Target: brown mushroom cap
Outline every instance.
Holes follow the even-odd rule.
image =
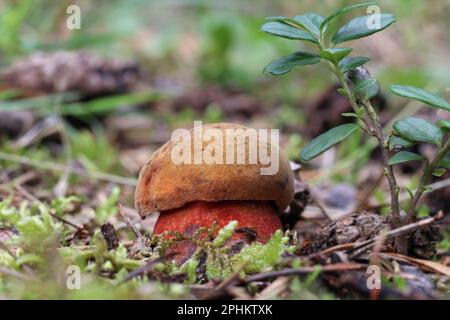
[[[245,130],[249,128],[240,125],[227,123],[202,125],[203,133],[209,128],[220,129],[224,137],[223,152],[223,164],[175,164],[171,157],[172,150],[179,141],[171,140],[158,149],[147,162],[141,170],[135,194],[135,205],[142,218],[150,213],[180,208],[186,204],[195,201],[206,201],[213,202],[227,200],[243,200],[274,201],[279,211],[284,210],[292,200],[294,195],[293,180],[293,174],[288,160],[284,154],[280,151],[278,146],[273,146],[279,153],[279,169],[274,175],[262,175],[260,169],[270,166],[261,163],[258,155],[256,164],[249,164],[249,151],[245,153],[246,158],[245,164],[225,164],[226,146],[233,147],[245,144],[247,150],[249,139],[235,139],[231,141],[225,138],[225,129],[245,129],[235,136],[246,135]],[[263,139],[257,134],[257,141],[264,147],[271,146],[270,139]],[[217,141],[203,141],[203,149]],[[192,128],[189,132],[195,141],[195,132]]]

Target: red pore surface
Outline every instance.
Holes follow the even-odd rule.
[[[271,202],[267,201],[227,201],[211,202],[198,201],[187,204],[180,208],[162,212],[157,221],[154,230],[154,234],[159,234],[166,231],[175,231],[189,235],[193,235],[198,227],[203,227],[210,228],[215,222],[217,226],[216,232],[233,220],[238,222],[237,230],[239,230],[232,239],[243,238],[247,236],[245,229],[255,236],[255,240],[263,243],[267,242],[275,231],[281,228],[281,223],[277,216],[276,211]]]

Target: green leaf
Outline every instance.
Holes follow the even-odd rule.
[[[338,63],[341,59],[348,55],[352,50],[352,48],[329,48],[321,51],[320,54],[321,57],[334,63]]]
[[[394,165],[411,161],[422,161],[426,159],[422,156],[422,155],[411,152],[405,151],[400,151],[391,157],[388,162],[389,165]]]
[[[301,150],[300,157],[304,161],[308,161],[318,156],[330,148],[334,145],[344,140],[345,139],[359,128],[359,125],[355,123],[351,123],[349,124],[344,124],[331,129],[315,138],[311,141]]]
[[[162,98],[158,92],[150,91],[135,92],[133,93],[121,94],[103,97],[98,98],[84,102],[80,102],[65,104],[61,105],[61,115],[82,116],[105,113],[121,108],[125,106],[135,105],[147,102],[157,101]]]
[[[395,122],[393,126],[396,133],[402,137],[412,141],[425,142],[437,145],[440,145],[441,141],[443,137],[442,133],[438,127],[427,121],[420,118],[412,117],[408,117]]]
[[[271,21],[266,23],[261,27],[261,31],[280,37],[289,39],[300,40],[308,41],[313,43],[318,44],[318,40],[314,36],[307,32],[299,29],[295,27],[284,22],[278,21]]]
[[[362,96],[368,99],[372,98],[372,97],[376,96],[379,90],[379,85],[375,78],[368,78],[370,79],[365,79],[361,81],[357,82],[353,89],[353,93],[356,95]]]
[[[20,97],[21,93],[21,91],[17,89],[13,89],[7,90],[2,89],[2,91],[0,91],[0,101],[3,100],[7,100]]]
[[[296,52],[289,55],[275,60],[265,67],[263,73],[269,73],[273,75],[281,75],[286,73],[290,71],[293,67],[309,65],[316,64],[320,62],[320,58],[318,55],[306,52]]]
[[[390,85],[390,90],[395,94],[407,98],[420,101],[432,107],[438,108],[450,111],[450,104],[439,96],[430,92],[416,87],[410,86],[394,85]]]
[[[280,22],[284,24],[286,24],[300,30],[307,31],[308,31],[303,25],[292,19],[282,16],[272,16],[274,17],[270,17],[266,18],[266,20],[274,22]]]
[[[339,67],[342,73],[345,73],[351,70],[363,65],[370,60],[368,59],[370,58],[359,56],[357,57],[346,57],[342,59],[339,63]]]
[[[379,89],[379,85],[375,78],[371,74],[367,68],[363,66],[361,66],[354,69],[347,73],[347,78],[351,81],[353,88],[352,90],[355,95],[357,94],[359,98],[364,98],[369,99],[373,97],[378,93]]]
[[[56,102],[64,103],[66,102],[77,101],[80,97],[79,93],[73,92],[65,92],[65,93],[34,97],[14,100],[8,101],[3,101],[0,105],[0,111],[11,111],[15,110],[36,109],[47,111],[53,111],[53,107]]]
[[[345,89],[343,88],[338,88],[337,90],[342,96],[347,97],[348,97],[348,95]]]
[[[448,132],[450,132],[450,121],[446,120],[439,120],[437,123],[439,127],[441,127],[442,130]]]
[[[295,16],[292,20],[299,23],[300,24],[307,30],[312,34],[318,38],[320,35],[320,26],[325,19],[324,17],[315,13],[305,13],[307,14]]]
[[[360,107],[357,109],[357,113],[359,117],[362,117],[365,113],[365,109],[364,107]]]
[[[352,117],[360,118],[364,115],[365,111],[364,107],[359,107],[356,113],[352,112],[344,113],[340,114],[343,116],[350,117]]]
[[[342,116],[346,117],[350,117],[359,118],[359,117],[356,113],[352,112],[344,112],[346,113],[341,113]]]
[[[320,27],[320,31],[323,32],[330,22],[337,17],[342,15],[352,10],[363,7],[367,7],[371,5],[375,5],[378,3],[374,2],[368,2],[366,3],[360,3],[347,6],[338,10],[329,16],[321,23]]]
[[[378,28],[372,27],[370,24],[370,19],[373,19],[374,15],[373,14],[364,16],[356,17],[350,21],[339,30],[335,34],[332,39],[332,43],[337,44],[344,42],[368,36],[375,33],[383,30],[392,24],[396,19],[394,15],[386,13],[380,13],[380,24]]]
[[[441,177],[446,171],[446,169],[444,168],[435,168],[432,173],[432,175],[436,176],[437,177]]]
[[[450,169],[450,153],[447,153],[440,162],[439,165],[440,165],[448,169]]]
[[[0,103],[0,111],[7,110],[39,109],[40,112],[45,113],[54,113],[53,106],[57,98],[60,97],[66,103],[62,103],[60,109],[62,115],[81,116],[104,113],[112,111],[120,108],[126,106],[159,100],[161,97],[158,93],[151,91],[143,91],[141,92],[137,92],[125,94],[121,94],[103,97],[83,102],[70,102],[80,97],[75,93],[68,93],[16,100],[4,102]]]
[[[398,136],[396,136],[394,135],[389,138],[389,149],[391,150],[399,148],[408,148],[414,145],[416,143]]]

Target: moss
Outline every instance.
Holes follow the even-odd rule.
[[[232,221],[219,231],[216,237],[211,241],[208,239],[199,240],[199,237],[187,238],[191,241],[197,244],[199,248],[193,258],[192,258],[185,263],[181,270],[188,273],[189,282],[192,283],[194,276],[193,267],[198,265],[198,252],[202,251],[206,253],[206,274],[209,279],[222,279],[227,277],[236,270],[242,269],[244,275],[248,273],[256,273],[266,269],[271,269],[275,267],[279,260],[282,254],[290,249],[287,243],[289,238],[279,229],[266,244],[256,243],[244,246],[242,250],[236,254],[232,254],[229,240],[232,238],[238,225],[237,221]],[[214,226],[206,232],[211,235],[211,230]]]
[[[128,249],[121,244],[114,250],[108,250],[105,241],[98,228],[90,235],[88,245],[80,244],[66,240],[66,236],[74,235],[74,228],[51,217],[50,213],[63,216],[72,203],[82,201],[73,197],[66,197],[48,204],[33,205],[26,201],[17,207],[7,200],[0,201],[0,229],[16,230],[4,243],[10,248],[18,248],[10,253],[0,249],[0,266],[20,272],[24,266],[31,267],[42,280],[35,286],[10,277],[0,277],[0,294],[9,291],[8,295],[24,297],[23,292],[15,292],[13,288],[21,285],[27,289],[27,297],[45,297],[50,298],[62,295],[66,297],[90,297],[94,292],[109,297],[121,297],[124,292],[130,292],[130,296],[140,297],[142,289],[147,296],[147,290],[156,296],[184,296],[188,293],[186,285],[200,283],[213,279],[222,280],[237,270],[242,270],[242,275],[280,267],[281,256],[290,252],[287,235],[278,230],[266,244],[257,243],[246,244],[238,253],[233,239],[238,223],[234,220],[219,231],[215,224],[209,228],[199,228],[191,238],[179,233],[171,232],[139,240],[141,245]],[[180,279],[176,285],[160,284],[145,276],[132,279],[125,284],[121,283],[128,273],[165,254],[168,248],[178,241],[190,241],[198,247],[193,256],[181,266],[172,261],[164,261],[153,266],[152,270],[171,279]],[[48,279],[50,273],[57,270],[63,274],[68,265],[76,265],[80,268],[83,278],[83,290],[77,293],[61,293],[57,284]],[[113,198],[108,207],[112,207],[115,202]],[[108,211],[103,207],[96,208],[104,212]]]
[[[260,272],[265,269],[273,268],[279,260],[283,252],[285,252],[288,248],[287,243],[289,238],[284,236],[281,230],[279,230],[273,234],[271,238],[266,244],[256,243],[243,248],[241,252],[234,256],[232,260],[233,268],[234,269],[238,266],[244,265],[244,271],[247,273],[255,273]]]
[[[213,246],[217,248],[223,246],[233,235],[238,224],[238,222],[233,220],[234,221],[229,222],[225,227],[220,230],[219,231],[217,236],[214,240],[213,242]]]

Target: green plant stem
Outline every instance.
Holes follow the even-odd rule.
[[[333,73],[336,75],[339,81],[346,93],[352,108],[357,115],[358,111],[359,107],[356,99],[347,83],[344,76],[341,72],[337,64],[335,64],[329,63],[331,64]],[[367,118],[360,118],[363,122],[365,126],[364,130],[370,135],[374,135],[373,130],[372,132],[371,126]]]
[[[409,220],[404,217],[400,214],[399,197],[399,189],[392,166],[389,165],[389,157],[390,157],[388,145],[383,133],[379,118],[373,107],[368,99],[363,99],[361,102],[368,116],[373,127],[374,137],[376,138],[381,149],[384,169],[389,185],[391,200],[391,206],[392,222],[393,228],[398,228],[408,223]],[[407,254],[407,235],[402,235],[395,238],[395,246],[398,253],[403,254]]]
[[[383,164],[386,176],[389,184],[391,197],[391,209],[394,227],[398,227],[402,225],[398,197],[399,190],[392,166],[388,165],[389,157],[389,150],[385,139],[383,133],[379,118],[372,106],[369,100],[361,101],[361,102],[366,112],[366,117],[361,118],[365,125],[368,133],[376,138],[380,147],[382,152]],[[350,89],[346,80],[339,68],[337,64],[333,64],[333,70],[347,95],[347,96],[353,109],[357,114],[359,107],[358,102],[354,94]]]
[[[386,177],[387,177],[390,189],[391,199],[391,210],[393,218],[393,223],[395,227],[400,227],[402,224],[400,213],[399,201],[398,200],[399,188],[394,174],[393,167],[388,164],[389,160],[389,151],[388,144],[384,136],[380,122],[379,118],[373,107],[368,99],[364,99],[361,103],[365,109],[368,116],[373,127],[374,136],[377,140],[382,152],[383,163]]]
[[[433,161],[429,164],[427,164],[423,174],[419,183],[419,185],[410,203],[407,215],[407,221],[411,221],[414,216],[417,205],[421,197],[425,191],[428,184],[429,184],[433,171],[437,168],[444,157],[450,149],[450,138],[447,138],[447,141],[443,145],[441,149],[439,149]]]

